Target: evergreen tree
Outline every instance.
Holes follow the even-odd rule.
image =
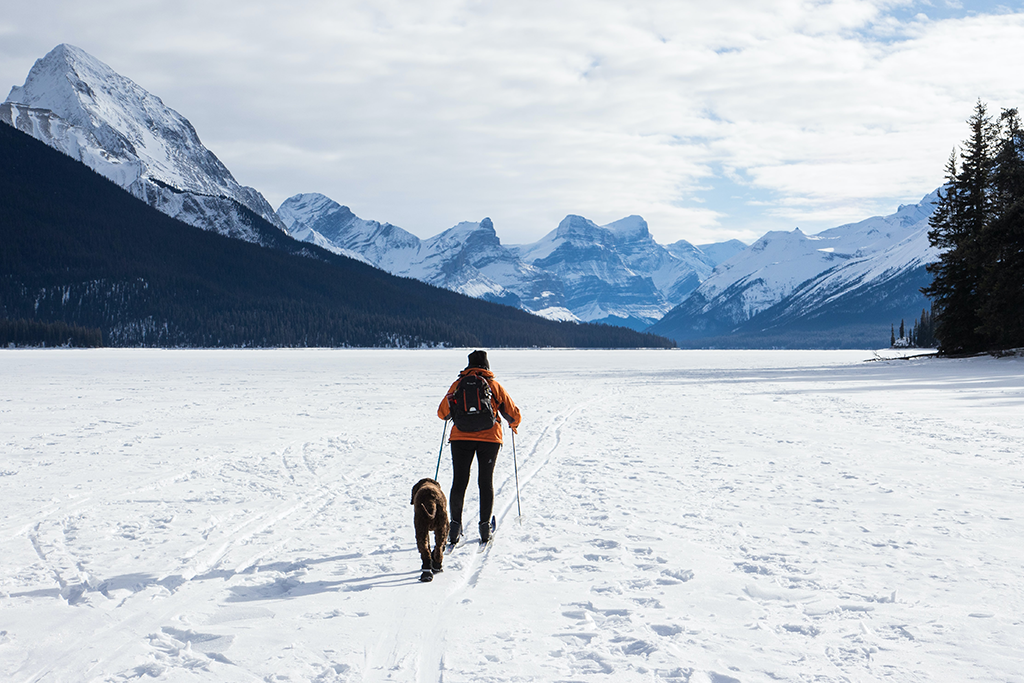
[[[991,218],[984,229],[981,242],[984,264],[980,285],[984,298],[979,311],[980,331],[995,348],[1006,348],[1024,346],[1024,134],[1017,109],[1003,110],[1000,120],[1000,135],[995,152],[991,182]]]
[[[926,309],[922,309],[920,318],[915,322],[910,336],[911,344],[916,347],[934,347],[936,343],[933,332],[932,314]]]
[[[991,217],[991,181],[996,130],[984,104],[979,101],[969,122],[971,133],[959,155],[961,163],[958,170],[956,150],[947,162],[945,190],[939,192],[939,202],[930,220],[929,242],[942,251],[938,262],[928,265],[928,270],[935,275],[932,285],[922,291],[932,298],[937,313],[936,334],[943,352],[950,353],[979,351],[987,345],[979,330],[981,299],[979,287],[984,268],[981,237]]]

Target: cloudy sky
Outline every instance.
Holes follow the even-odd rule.
[[[6,4],[0,19],[0,89],[22,84],[33,62],[61,42],[77,45],[156,95],[191,121],[201,137],[242,183],[258,188],[275,207],[296,192],[320,192],[350,207],[358,216],[395,223],[425,238],[464,220],[490,217],[505,244],[538,240],[570,212],[604,224],[634,213],[646,218],[658,242],[752,240],[769,230],[815,231],[895,210],[899,204],[915,202],[939,185],[948,153],[967,135],[966,119],[979,98],[992,108],[1024,107],[1024,0],[977,2],[937,0],[620,0],[331,0],[302,2],[191,0],[32,1]]]

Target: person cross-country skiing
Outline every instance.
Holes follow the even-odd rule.
[[[477,460],[480,501],[480,521],[479,526],[481,542],[488,542],[491,530],[490,523],[494,498],[492,477],[497,456],[502,444],[502,429],[499,414],[505,418],[514,433],[522,420],[520,411],[504,388],[495,380],[485,350],[476,350],[469,354],[467,366],[451,386],[438,408],[437,417],[454,422],[449,440],[454,471],[449,503],[451,519],[449,533],[449,542],[455,544],[461,535],[463,506],[474,456]],[[490,394],[490,407],[477,399]]]

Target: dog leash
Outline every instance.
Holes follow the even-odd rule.
[[[448,418],[446,418],[444,422],[441,442],[439,450],[437,465],[434,478],[436,481],[439,474],[439,470],[444,444],[444,442],[447,430]]]

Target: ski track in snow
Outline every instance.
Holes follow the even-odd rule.
[[[515,451],[522,511],[519,517],[509,433],[495,472],[497,534],[486,547],[475,544],[476,484],[471,480],[464,511],[470,534],[430,585],[420,583],[408,495],[414,481],[435,471],[441,424],[434,414],[442,393],[465,361],[465,351],[98,351],[0,352],[5,387],[0,397],[0,679],[14,681],[687,681],[1024,681],[1024,591],[1019,584],[1021,518],[1024,361],[1000,359],[865,362],[866,352],[492,351],[491,366],[525,413]],[[439,477],[447,491],[452,467],[445,447]]]

